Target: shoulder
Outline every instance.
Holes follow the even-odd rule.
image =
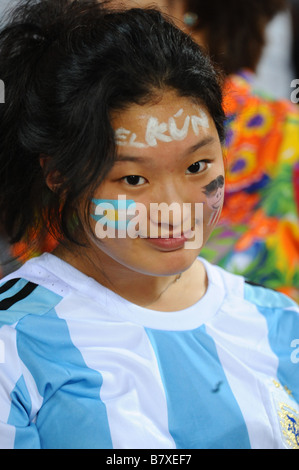
[[[299,317],[299,307],[297,303],[286,295],[279,292],[247,280],[244,276],[231,273],[228,271],[218,266],[212,264],[200,258],[205,265],[210,283],[220,285],[225,294],[226,301],[229,300],[234,303],[243,303],[250,304],[260,311],[272,310],[273,311],[293,311]]]
[[[281,337],[288,336],[288,345],[290,345],[293,339],[299,339],[299,306],[295,301],[284,294],[261,286],[252,285],[246,282],[244,284],[244,299],[252,304],[255,308],[265,319],[268,325],[269,333],[275,343],[281,341]]]
[[[53,309],[69,291],[69,287],[54,275],[49,272],[39,264],[37,260],[33,260],[24,264],[21,268],[2,279],[0,285],[0,327],[4,325],[13,325],[28,315],[42,316]]]
[[[289,297],[284,294],[266,287],[258,285],[244,279],[244,298],[247,300],[252,302],[258,307],[266,309],[268,308],[283,309],[293,309],[298,311],[299,307],[297,303]]]

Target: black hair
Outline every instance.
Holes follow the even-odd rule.
[[[207,49],[211,57],[215,63],[222,67],[226,74],[230,74],[238,72],[241,68],[248,68],[255,71],[262,53],[265,42],[265,29],[269,21],[278,13],[287,8],[287,0],[185,0],[186,10],[196,15],[198,19],[192,30],[200,30],[203,34]]]
[[[142,104],[151,101],[165,90],[173,89],[181,96],[193,98],[205,105],[215,123],[221,142],[224,138],[221,84],[220,77],[198,45],[155,9],[135,9],[120,11],[108,9],[107,3],[94,0],[28,0],[20,2],[0,31],[0,78],[5,82],[5,104],[0,104],[0,223],[14,244],[30,234],[39,234],[44,230],[52,232],[57,239],[67,239],[77,242],[73,229],[74,224],[78,223],[78,205],[82,195],[91,194],[105,177],[113,165],[116,155],[113,129],[110,123],[111,112],[127,108],[134,103]],[[56,191],[51,191],[45,182],[48,174],[60,175]],[[43,172],[40,163],[40,156],[45,156],[47,164]]]

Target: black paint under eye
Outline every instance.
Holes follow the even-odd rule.
[[[140,176],[135,175],[131,175],[126,177],[127,183],[131,185],[137,185],[140,181]]]
[[[222,188],[224,185],[224,179],[223,175],[219,175],[216,179],[213,180],[207,185],[203,188],[204,190],[204,194],[208,195],[212,193],[218,189],[218,188]]]
[[[194,163],[188,167],[188,171],[191,173],[196,173],[200,170],[201,166],[201,162],[196,162]]]

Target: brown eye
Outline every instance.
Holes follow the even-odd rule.
[[[205,170],[208,166],[208,162],[206,161],[198,161],[189,166],[186,173],[189,174],[196,174],[201,172]]]
[[[145,183],[145,179],[143,177],[136,175],[131,175],[123,178],[123,179],[128,185],[135,186],[141,185]]]

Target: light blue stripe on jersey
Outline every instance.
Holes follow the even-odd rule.
[[[23,376],[18,381],[14,389],[11,394],[12,402],[8,423],[18,428],[15,438],[14,444],[15,448],[21,448],[40,449],[40,442],[35,423],[30,423],[29,418],[32,406],[31,399],[29,394]]]
[[[43,399],[43,405],[37,416],[36,424],[39,434],[42,448],[112,448],[112,444],[105,405],[100,398],[100,391],[102,384],[102,377],[100,373],[88,367],[85,363],[81,353],[73,344],[70,336],[66,321],[58,317],[54,309],[43,316],[28,315],[19,321],[16,327],[17,333],[18,349],[20,357],[34,378],[39,392]],[[24,442],[17,429],[16,440],[16,445],[22,447]]]
[[[58,303],[63,298],[43,287],[38,285],[33,292],[23,299],[17,301],[10,307],[6,310],[1,310],[0,326],[13,324],[15,323],[28,314],[33,314],[42,315]],[[29,282],[28,280],[20,279],[14,286],[0,296],[0,301],[10,298],[19,293]]]
[[[274,291],[260,287],[253,286],[245,284],[244,298],[255,304],[258,310],[266,319],[268,327],[269,337],[269,341],[271,348],[278,358],[279,362],[277,376],[281,384],[288,387],[296,401],[299,403],[299,364],[292,362],[291,357],[293,351],[291,344],[294,339],[299,339],[299,321],[298,306],[291,299],[284,295]],[[272,308],[274,304],[277,308]]]
[[[166,395],[168,409],[169,429],[178,449],[194,448],[213,449],[243,449],[250,448],[250,443],[246,425],[242,413],[230,388],[218,356],[213,339],[206,332],[205,326],[203,326],[195,330],[179,332],[147,329],[147,332],[156,354]]]

